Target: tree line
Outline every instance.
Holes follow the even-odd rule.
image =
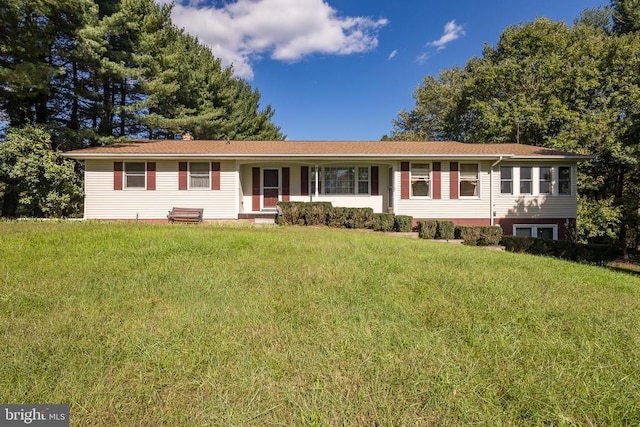
[[[636,248],[640,243],[640,26],[640,0],[614,0],[610,5],[585,11],[572,25],[540,18],[532,22],[510,26],[504,30],[495,46],[485,45],[482,56],[470,59],[464,67],[455,67],[443,70],[437,77],[427,76],[414,92],[415,106],[409,111],[401,111],[394,121],[391,136],[382,139],[409,140],[454,140],[478,143],[503,142],[516,142],[559,149],[593,156],[593,160],[579,164],[579,179],[578,238],[593,242],[613,242]]]
[[[25,178],[34,171],[24,166],[24,156],[48,155],[58,165],[65,163],[56,157],[59,151],[98,145],[129,138],[170,139],[186,131],[198,139],[274,140],[283,138],[279,128],[272,123],[273,109],[269,106],[260,108],[260,93],[246,82],[233,76],[232,68],[225,68],[205,45],[171,23],[171,5],[159,5],[153,0],[0,0],[0,119],[6,124],[3,139],[10,143],[0,143],[0,193],[3,216],[56,214],[68,214],[77,208],[77,196],[74,203],[63,203],[61,197],[50,194],[50,190],[33,191],[26,188]],[[48,151],[41,151],[42,144],[50,146]],[[46,197],[59,202],[47,202]]]

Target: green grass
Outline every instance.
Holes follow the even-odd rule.
[[[69,403],[72,425],[330,425],[503,426],[518,425],[613,426],[640,425],[640,277],[546,258],[385,236],[377,233],[319,228],[257,228],[233,226],[159,226],[129,224],[0,222],[0,403]]]

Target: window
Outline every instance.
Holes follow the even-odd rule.
[[[540,167],[539,172],[540,172],[539,181],[539,194],[551,194],[552,190],[552,167]]]
[[[125,188],[130,189],[146,189],[145,176],[145,162],[128,163],[128,162],[124,164],[124,170]]]
[[[501,194],[513,194],[513,167],[500,167],[500,181],[501,179],[500,190]]]
[[[430,197],[430,164],[411,164],[411,197]]]
[[[552,240],[557,240],[557,225],[551,224],[537,224],[533,225],[529,224],[518,224],[513,226],[513,234],[517,236],[528,237],[534,237]]]
[[[520,194],[532,194],[532,167],[520,167]]]
[[[571,167],[559,167],[558,188],[558,193],[560,194],[567,195],[571,194]]]
[[[324,172],[325,194],[354,194],[355,190],[355,167],[325,167]]]
[[[209,174],[210,176],[210,167],[209,163],[189,163],[190,179],[190,189],[209,189],[210,187]]]
[[[471,197],[478,196],[478,164],[460,164],[460,197]]]
[[[358,167],[358,194],[369,194],[369,167]]]

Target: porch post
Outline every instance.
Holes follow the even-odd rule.
[[[319,166],[317,165],[315,165],[315,185],[314,196],[317,200],[318,197],[319,191],[319,175],[318,170],[319,172]]]

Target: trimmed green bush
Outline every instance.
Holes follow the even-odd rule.
[[[463,240],[463,244],[474,246],[494,246],[499,245],[503,234],[503,229],[499,226],[457,226],[455,229],[455,236],[458,238]]]
[[[332,209],[327,217],[327,225],[340,228],[369,228],[373,222],[373,209],[369,208],[351,208],[337,207]]]
[[[439,239],[450,240],[455,238],[455,224],[451,221],[436,221],[437,228],[436,231],[436,236],[435,238]]]
[[[422,221],[417,221],[417,228],[420,238],[427,239],[436,239],[437,227],[438,226],[437,221],[433,220],[426,220]]]
[[[501,243],[507,251],[533,254],[538,255],[550,256],[567,260],[597,264],[602,264],[617,259],[623,254],[619,247],[612,245],[585,244],[559,240],[557,241],[531,237],[511,236],[502,236]]]
[[[399,232],[411,232],[412,230],[412,226],[413,218],[412,216],[404,215],[397,215],[395,218],[395,222],[394,229]]]
[[[332,203],[330,202],[309,202],[305,203],[304,214],[304,223],[307,225],[327,225],[327,217],[329,213],[333,208]]]
[[[371,227],[374,231],[381,231],[386,232],[393,231],[394,227],[395,221],[394,215],[389,213],[374,213],[372,222]]]
[[[280,209],[281,215],[276,216],[276,223],[283,225],[303,225],[305,222],[304,216],[305,214],[305,202],[278,202],[277,205]]]

